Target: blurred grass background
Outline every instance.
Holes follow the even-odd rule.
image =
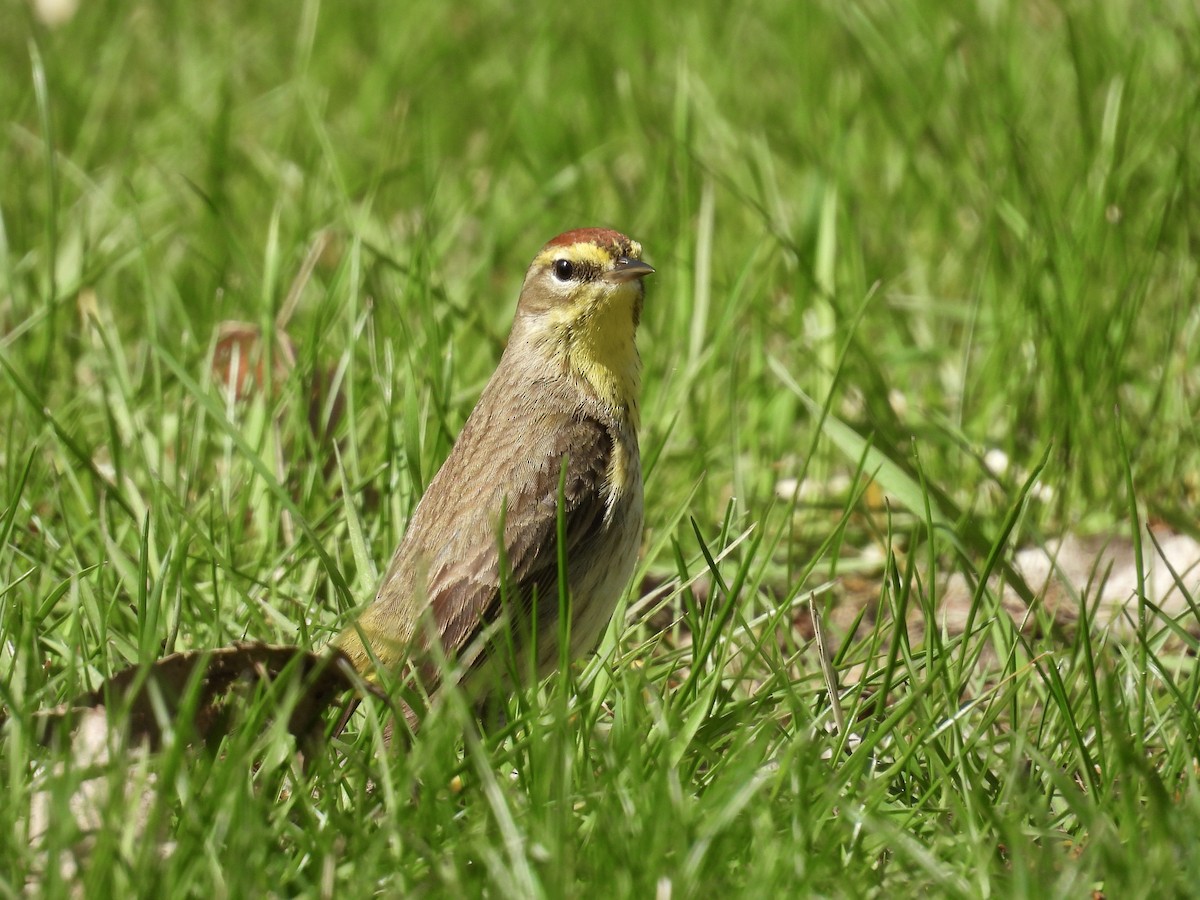
[[[363,602],[499,356],[527,260],[554,233],[586,224],[616,227],[641,241],[655,267],[640,339],[645,366],[643,456],[648,464],[646,553],[630,601],[676,575],[701,581],[671,592],[664,617],[614,633],[577,688],[588,729],[532,699],[510,734],[461,749],[462,723],[450,715],[405,756],[354,743],[346,769],[327,759],[315,794],[268,730],[189,771],[178,752],[165,763],[154,802],[176,848],[166,864],[156,841],[102,840],[83,868],[90,888],[234,893],[425,892],[678,895],[783,890],[854,896],[933,889],[946,896],[1186,893],[1200,875],[1200,856],[1184,839],[1197,822],[1195,664],[1145,631],[1135,647],[1017,636],[980,591],[978,634],[910,649],[885,620],[839,666],[885,659],[881,680],[850,705],[877,715],[845,765],[821,757],[829,706],[798,609],[809,590],[837,604],[839,571],[875,578],[880,610],[937,606],[913,561],[977,578],[991,557],[1057,532],[1138,531],[1148,519],[1197,532],[1197,143],[1200,13],[1192,2],[765,2],[739,8],[475,4],[84,2],[65,20],[10,0],[0,51],[0,627],[4,704],[18,719],[91,688],[108,673],[167,652],[247,638],[317,647]],[[280,386],[240,402],[211,384],[209,359],[220,322],[272,326],[307,259],[312,268],[285,327],[296,354]],[[5,746],[7,829],[18,835],[46,757],[17,737]],[[58,871],[21,840],[4,851],[11,892],[30,876],[59,891]],[[334,411],[311,393],[322,378],[342,392],[337,451],[308,425]],[[1004,675],[963,692],[985,644],[1009,661]],[[78,842],[67,814],[46,840],[51,860]],[[684,641],[736,627],[746,646]],[[705,562],[750,527],[751,535],[717,564]]]

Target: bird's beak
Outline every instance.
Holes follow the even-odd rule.
[[[624,283],[654,273],[655,269],[643,261],[637,259],[621,256],[615,262],[614,267],[602,276],[605,280],[617,283]]]

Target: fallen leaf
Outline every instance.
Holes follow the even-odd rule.
[[[305,747],[311,749],[326,732],[323,716],[343,693],[371,691],[357,676],[347,658],[337,650],[319,654],[295,647],[239,642],[225,648],[175,653],[146,666],[135,666],[115,674],[98,689],[65,706],[36,715],[37,740],[49,744],[63,728],[86,720],[85,711],[102,707],[126,709],[130,743],[146,742],[153,747],[162,741],[164,726],[177,727],[186,708],[194,709],[190,722],[194,736],[203,741],[217,741],[227,732],[235,693],[252,685],[275,682],[291,675],[301,687],[289,717],[288,730]]]

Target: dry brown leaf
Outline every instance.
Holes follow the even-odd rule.
[[[195,693],[192,733],[202,741],[219,741],[229,726],[232,696],[245,688],[276,681],[289,674],[302,687],[289,716],[288,729],[304,746],[311,747],[325,734],[324,714],[334,706],[334,701],[348,691],[362,692],[365,688],[348,661],[338,650],[320,654],[294,647],[249,643],[237,643],[220,649],[182,652],[165,657],[148,666],[137,666],[119,672],[98,689],[68,705],[37,716],[39,741],[52,742],[63,727],[85,720],[84,711],[111,706],[128,709],[128,729],[131,743],[159,744],[165,723],[177,728],[192,689]]]
[[[274,346],[270,348],[272,376],[269,383],[265,377],[264,362],[268,354],[260,327],[252,323],[231,320],[221,322],[217,327],[210,365],[214,380],[241,401],[265,391],[269,395],[286,380],[296,363],[295,345],[288,334],[281,327],[275,330]]]
[[[1013,570],[1023,579],[1056,630],[1067,636],[1079,624],[1081,600],[1086,604],[1087,619],[1092,631],[1106,632],[1121,640],[1132,640],[1138,628],[1139,602],[1138,558],[1129,532],[1094,536],[1067,535],[1044,545],[1022,548],[1013,555]],[[1191,603],[1200,601],[1200,543],[1190,536],[1156,526],[1142,540],[1142,582],[1145,600],[1152,606],[1150,628],[1161,629],[1168,618],[1190,635],[1200,637],[1200,617]],[[877,624],[883,590],[878,578],[854,574],[839,579],[839,601],[826,619],[835,647],[851,639],[864,639]],[[937,625],[949,638],[961,635],[971,619],[975,584],[959,573],[937,576]],[[999,600],[999,608],[1026,634],[1033,634],[1040,624],[1016,590],[998,575],[989,580],[989,592]],[[919,604],[910,604],[906,626],[910,643],[922,641],[927,622]],[[860,667],[841,674],[843,684],[854,683],[864,669]],[[988,613],[975,612],[974,627],[980,626]],[[803,637],[812,637],[802,620],[797,628]],[[922,584],[929,584],[928,576],[922,576]]]
[[[1127,534],[1084,537],[1069,535],[1040,547],[1023,548],[1014,555],[1014,566],[1057,623],[1072,627],[1080,617],[1079,601],[1086,601],[1092,626],[1128,638],[1135,634],[1139,599],[1138,560],[1132,540]],[[1145,599],[1160,610],[1162,616],[1179,620],[1186,631],[1200,635],[1200,621],[1192,614],[1188,599],[1200,597],[1200,544],[1190,536],[1162,531],[1142,541],[1142,564]],[[950,634],[961,633],[969,614],[972,592],[962,575],[955,574],[946,580],[940,608],[941,623]],[[994,580],[991,586],[999,595],[1001,606],[1022,628],[1029,629],[1034,623],[1022,600],[1008,584]]]
[[[293,647],[240,643],[216,650],[175,653],[147,666],[132,667],[113,676],[99,689],[70,705],[36,716],[37,738],[44,743],[66,740],[69,752],[49,769],[39,770],[28,814],[28,836],[33,847],[40,852],[54,815],[62,808],[55,783],[66,776],[68,767],[79,775],[65,806],[80,837],[71,850],[52,859],[39,857],[32,885],[54,864],[75,895],[84,896],[78,877],[112,802],[123,803],[123,825],[144,839],[156,840],[164,859],[175,847],[160,835],[145,835],[156,796],[156,776],[148,751],[163,740],[164,727],[178,728],[186,708],[194,708],[191,734],[197,739],[214,743],[229,731],[235,696],[257,686],[290,678],[300,689],[289,712],[288,729],[307,752],[316,748],[327,731],[325,715],[336,699],[363,686],[347,659],[339,652],[317,654]],[[125,735],[115,729],[109,708],[127,710]],[[121,759],[123,778],[112,777],[113,748],[127,748]]]
[[[79,838],[68,851],[58,853],[52,860],[41,848],[62,809],[59,794],[61,781],[67,774],[67,760],[61,760],[49,769],[38,769],[33,776],[35,789],[30,798],[27,829],[19,825],[17,834],[26,834],[35,853],[34,862],[26,890],[36,894],[51,864],[57,867],[59,877],[70,886],[73,898],[87,896],[79,876],[94,846],[96,833],[106,826],[105,810],[114,802],[122,803],[124,825],[139,835],[144,835],[154,802],[157,777],[149,766],[145,747],[132,748],[123,759],[124,778],[115,779],[109,770],[113,737],[107,713],[103,707],[82,710],[77,719],[77,727],[71,738],[69,760],[70,768],[81,775],[66,802],[66,810]],[[174,850],[174,842],[159,840],[159,850],[164,859]]]

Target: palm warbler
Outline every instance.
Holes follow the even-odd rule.
[[[486,693],[510,674],[494,670],[499,643],[516,651],[521,681],[539,678],[555,667],[560,657],[560,635],[568,633],[571,659],[594,649],[636,564],[643,522],[643,490],[637,434],[641,362],[634,342],[644,298],[643,277],[655,270],[641,259],[641,245],[616,231],[594,228],[569,231],[551,240],[534,259],[526,274],[506,350],[448,457],[418,505],[372,604],[333,643],[369,678],[379,666],[416,677],[424,691],[433,692],[443,678],[440,660],[452,661],[476,694]],[[560,552],[565,557],[566,595],[560,595]],[[569,630],[559,615],[562,608],[570,609]]]

